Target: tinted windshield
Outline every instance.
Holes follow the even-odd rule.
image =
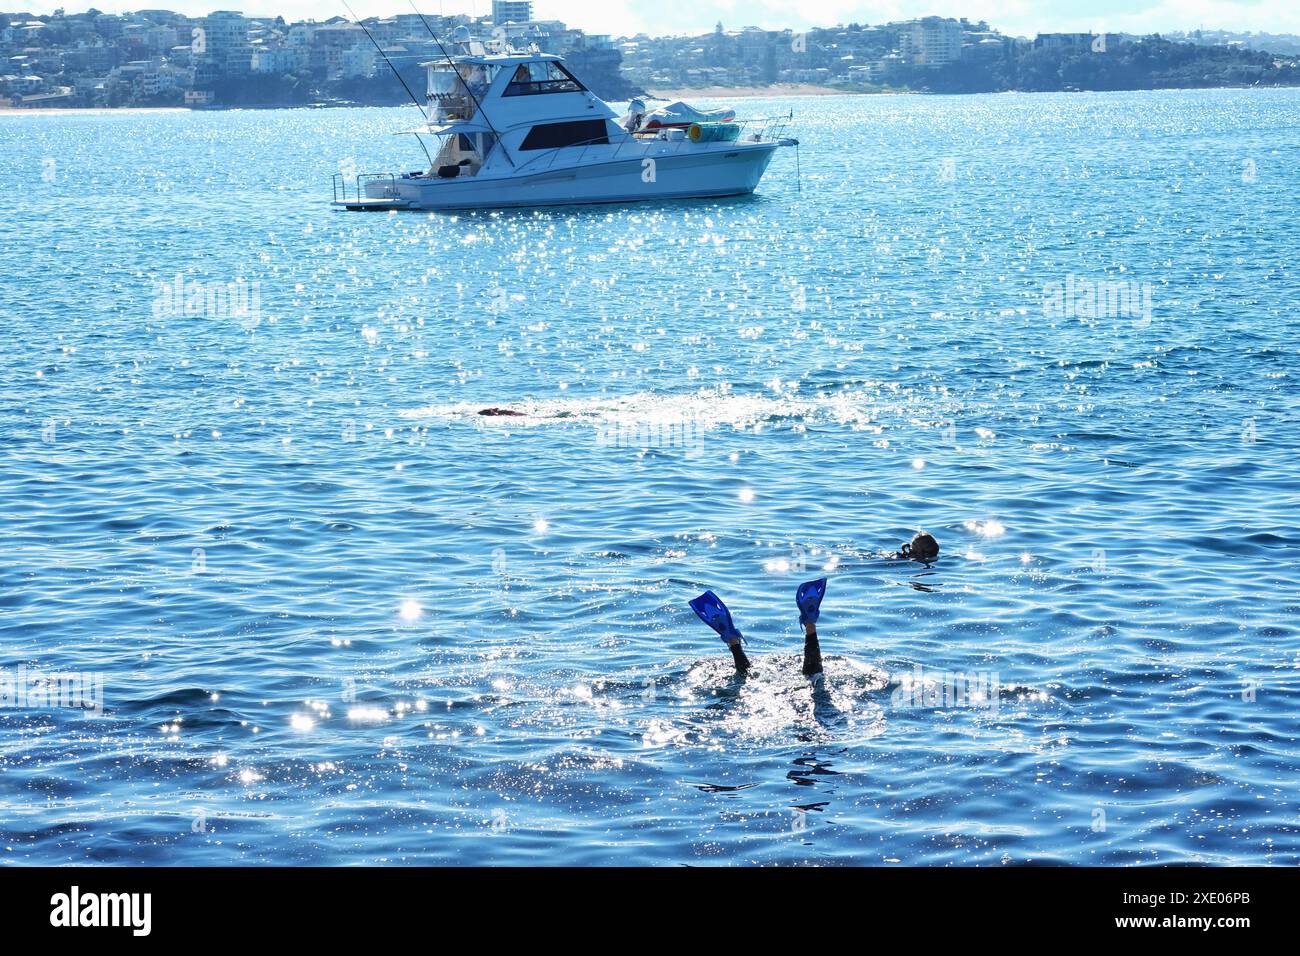
[[[553,61],[542,61],[523,64],[516,69],[504,92],[505,96],[568,92],[580,92],[585,89],[562,65]]]

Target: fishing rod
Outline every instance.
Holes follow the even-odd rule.
[[[361,29],[367,38],[374,46],[383,58],[383,62],[385,62],[393,72],[394,77],[398,78],[398,82],[402,84],[402,88],[407,91],[407,95],[415,106],[422,113],[425,109],[420,104],[420,100],[417,100],[411,89],[404,80],[396,67],[385,52],[378,41],[371,35],[369,30],[365,29],[365,24],[357,18],[355,10],[347,6],[347,0],[339,0],[343,5],[343,9],[352,14],[352,19]]]
[[[474,93],[469,84],[462,79],[461,81],[472,101],[478,114],[482,116],[484,122],[495,137],[502,153],[510,163],[511,167],[515,169],[515,164],[504,144],[500,135],[491,122],[477,97]],[[424,16],[418,9],[413,0],[408,0],[413,10],[419,18],[447,62],[454,67],[454,63],[436,33],[432,30]]]
[[[363,30],[392,72],[399,81],[413,103],[427,119],[424,109],[392,62],[365,25],[357,16],[345,0],[339,0],[352,17],[355,23]],[[431,168],[433,164],[433,159],[424,143],[417,133],[416,138],[429,161]]]

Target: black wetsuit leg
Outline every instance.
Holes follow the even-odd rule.
[[[802,673],[809,677],[822,673],[823,668],[818,639],[815,626],[806,626],[805,631],[805,641]]]

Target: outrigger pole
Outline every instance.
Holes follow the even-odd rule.
[[[468,84],[462,80],[466,90],[475,106],[477,113],[482,116],[484,122],[496,138],[498,146],[506,157],[512,167],[515,168],[515,164],[504,144],[500,135],[491,122],[481,104]],[[427,30],[445,59],[449,64],[454,65],[442,42],[428,24],[424,16],[418,9],[413,0],[409,0],[411,7]]]
[[[427,119],[427,114],[405,81],[382,48],[345,0],[341,0],[342,5],[346,8],[356,24],[363,30],[392,72],[399,81],[415,105]],[[433,160],[423,141],[417,133],[416,137],[432,168]]]
[[[390,69],[399,81],[414,104],[423,112],[423,108],[411,90],[377,41],[345,0],[339,0],[352,17],[354,22],[363,30]]]

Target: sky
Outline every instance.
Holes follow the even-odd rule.
[[[1124,32],[1141,34],[1202,28],[1300,34],[1300,3],[1295,0],[881,0],[804,0],[796,5],[784,0],[534,0],[535,18],[556,19],[591,33],[668,35],[706,33],[720,20],[728,30],[750,25],[771,29],[801,29],[845,23],[880,23],[928,15],[983,19],[1004,33],[1031,37],[1039,32]],[[39,14],[61,7],[73,13],[92,6],[107,13],[161,7],[197,17],[217,9],[235,9],[250,15],[322,20],[347,13],[339,0],[146,0],[124,3],[108,0],[81,3],[38,0],[25,7],[20,0],[0,0],[5,8]],[[422,13],[490,13],[491,0],[415,0]],[[347,0],[360,16],[385,15],[410,11],[408,0]]]

